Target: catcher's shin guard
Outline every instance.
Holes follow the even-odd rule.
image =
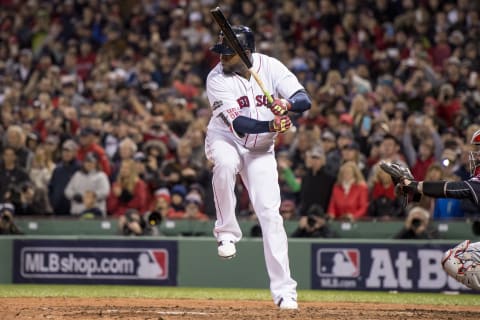
[[[480,244],[479,242],[471,244],[469,240],[466,240],[453,248],[445,252],[442,262],[442,266],[446,273],[469,288],[476,290],[480,290]]]

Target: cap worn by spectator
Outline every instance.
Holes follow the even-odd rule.
[[[160,198],[164,199],[169,205],[171,200],[171,195],[169,190],[167,189],[169,188],[161,188],[157,190],[156,190],[154,195],[156,199]]]
[[[84,162],[94,162],[96,163],[98,159],[97,160],[97,155],[93,152],[89,152],[85,155]]]
[[[90,127],[87,127],[83,128],[80,132],[80,136],[86,136],[93,135],[95,134],[95,130],[92,128]]]
[[[324,156],[324,154],[323,152],[320,148],[316,147],[317,148],[312,148],[310,151],[310,156],[313,158],[319,158],[323,156]]]
[[[62,149],[70,151],[77,151],[78,149],[78,144],[74,141],[70,139],[64,142],[62,146]]]
[[[58,136],[54,135],[48,135],[46,138],[45,142],[48,144],[57,145],[58,145],[59,141],[60,140]]]
[[[283,200],[281,203],[280,210],[281,212],[288,211],[294,211],[295,209],[295,205],[294,201],[290,200]]]
[[[346,113],[342,113],[344,114],[341,114],[339,119],[341,123],[349,125],[352,125],[353,123],[353,118],[350,114]]]
[[[134,161],[140,162],[144,162],[146,159],[146,157],[144,153],[142,152],[137,152],[133,157]]]
[[[177,194],[183,197],[185,197],[187,193],[187,191],[186,187],[180,184],[178,184],[173,186],[170,193],[171,193],[171,195]]]
[[[331,141],[335,141],[336,139],[335,135],[332,132],[328,131],[324,131],[322,134],[321,139],[324,140]]]
[[[10,203],[1,203],[0,206],[0,212],[7,211],[12,214],[14,214],[15,210],[14,206]]]
[[[316,216],[320,218],[327,219],[327,221],[330,217],[320,205],[314,204],[308,209],[307,214],[309,216]]]
[[[344,138],[352,140],[354,139],[353,133],[350,131],[341,131],[339,135],[339,138]]]
[[[34,132],[30,132],[27,136],[27,139],[37,141],[39,140],[38,134]]]
[[[199,12],[197,11],[193,11],[195,12],[191,12],[189,16],[189,20],[192,22],[198,22],[202,20],[202,14]]]
[[[185,202],[186,204],[190,204],[192,203],[198,205],[196,206],[200,206],[204,203],[203,202],[199,194],[195,193],[188,193],[185,198]]]
[[[193,192],[191,191],[197,192],[203,199],[205,192],[203,186],[198,183],[193,183],[190,187],[190,192]]]
[[[343,149],[358,150],[360,149],[358,144],[357,143],[353,141],[354,142],[349,143],[345,145],[344,145]]]

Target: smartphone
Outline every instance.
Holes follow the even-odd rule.
[[[368,133],[371,129],[372,123],[371,117],[367,116],[364,116],[362,120],[362,130]]]

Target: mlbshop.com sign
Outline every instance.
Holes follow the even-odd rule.
[[[385,244],[359,244],[329,243],[327,244],[312,244],[312,289],[321,289],[375,290],[416,291],[428,291],[432,292],[445,291],[472,291],[448,276],[441,267],[441,262],[444,252],[452,247],[447,245]]]
[[[84,283],[107,284],[135,284],[176,285],[177,260],[177,246],[175,241],[140,241],[72,240],[14,240],[14,270],[13,279],[15,283]]]

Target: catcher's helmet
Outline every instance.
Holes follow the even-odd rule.
[[[254,53],[255,49],[255,40],[253,31],[249,27],[243,26],[232,26],[232,29],[244,50],[248,50]],[[236,52],[229,46],[227,41],[222,32],[220,32],[217,44],[214,45],[210,50],[219,54],[228,55],[232,55]]]
[[[480,167],[480,151],[470,151],[469,154],[469,162],[470,172],[472,176],[476,176],[479,172],[478,168]],[[480,130],[477,130],[473,135],[470,142],[472,145],[476,145],[479,146],[480,144]]]

